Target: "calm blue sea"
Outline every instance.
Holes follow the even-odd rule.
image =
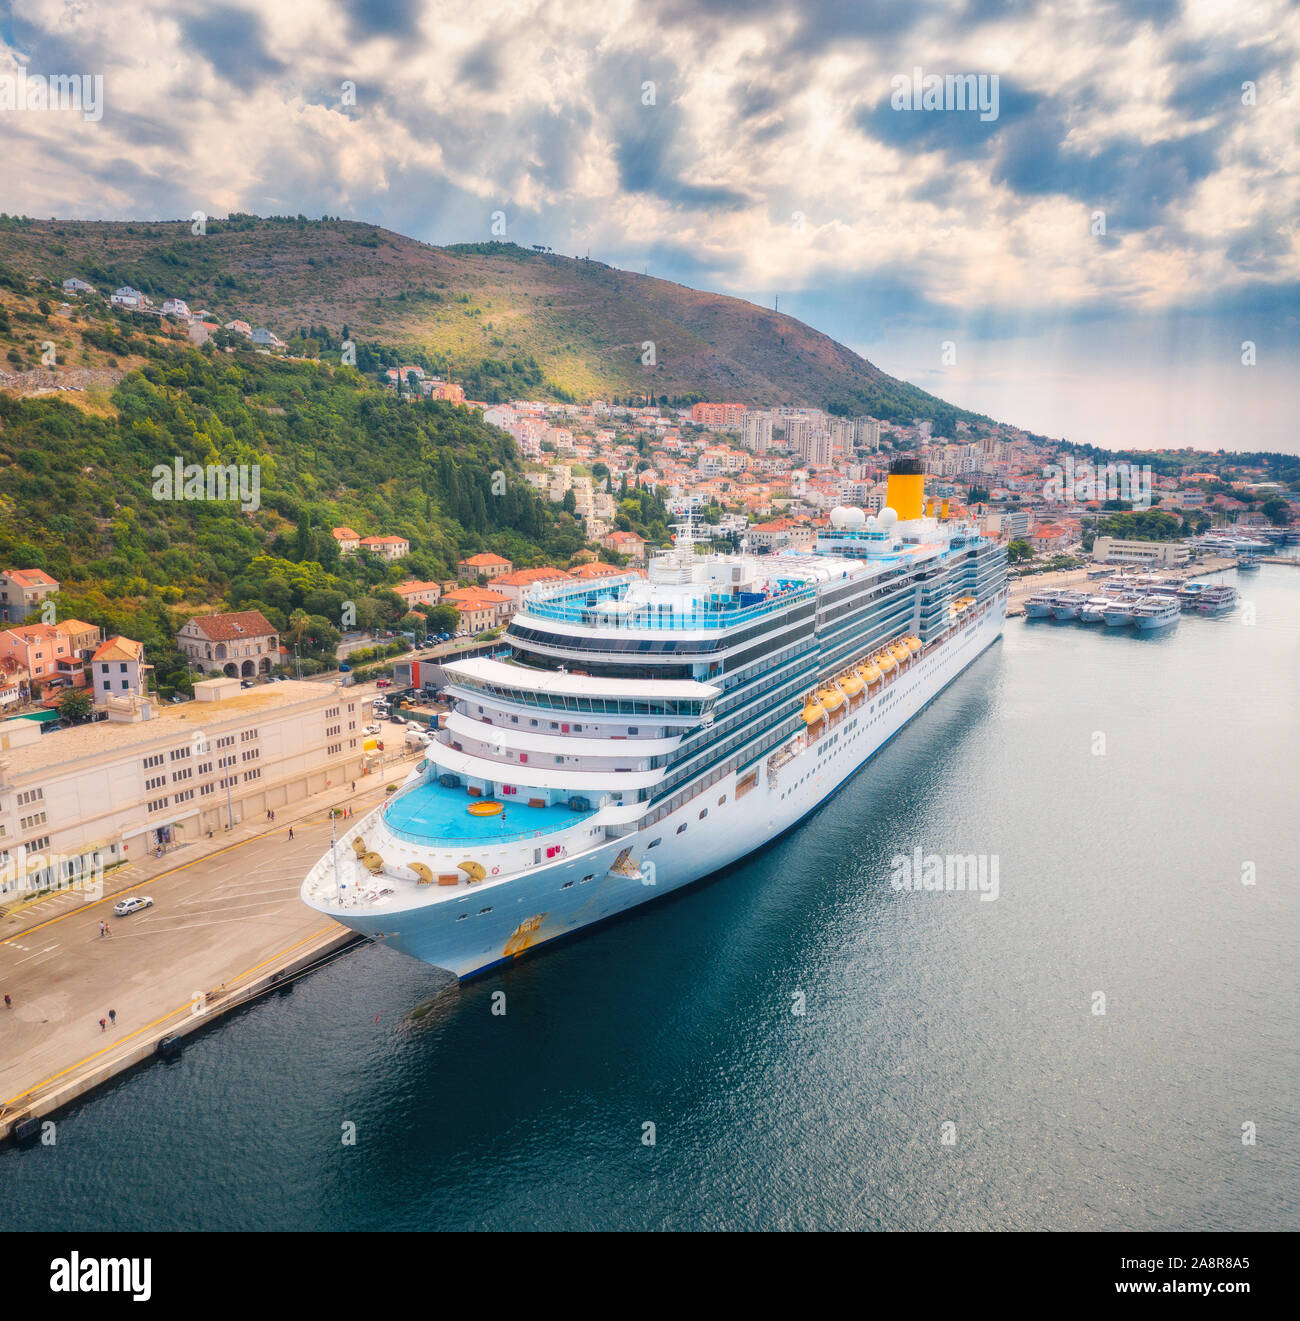
[[[60,1117],[57,1146],[0,1153],[0,1192],[17,1228],[170,1229],[1169,1229],[1300,1228],[1300,1150],[1295,1093],[1300,1067],[1300,821],[1296,803],[1300,716],[1300,567],[1268,566],[1239,582],[1255,618],[1185,619],[1168,637],[1139,637],[1071,624],[1009,622],[1005,637],[824,808],[775,846],[692,889],[464,988],[444,987],[433,969],[369,946],[189,1041],[181,1061],[140,1070]],[[894,890],[890,860],[919,846],[926,854],[983,854],[998,867],[999,897]]]

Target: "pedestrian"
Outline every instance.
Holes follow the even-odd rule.
[[[115,1009],[110,1008],[109,1013],[109,1019],[111,1023],[115,1025],[116,1018]]]
[[[11,1008],[12,1004],[10,995],[7,992],[4,996],[5,1006],[7,1008]]]
[[[288,832],[288,838],[291,842],[294,838],[294,834],[292,826],[290,826]]]
[[[356,789],[356,784],[355,780],[351,782],[351,790],[354,794]]]
[[[101,1028],[101,1032],[106,1031],[106,1021],[103,1017],[99,1020],[99,1024]]]
[[[104,934],[107,936],[111,936],[111,926],[105,922],[104,927]]]
[[[105,937],[106,931],[106,926],[105,922],[101,920],[99,923],[99,933],[101,938]]]
[[[273,818],[272,813],[268,808],[267,815],[267,819],[272,820]]]

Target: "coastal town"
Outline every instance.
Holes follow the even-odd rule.
[[[248,601],[248,592],[171,611],[171,636],[151,645],[67,612],[60,578],[29,558],[0,569],[0,942],[20,969],[31,956],[25,934],[74,918],[106,928],[100,908],[153,902],[128,892],[165,877],[201,903],[203,877],[225,878],[223,854],[287,837],[304,856],[320,848],[333,822],[392,793],[438,727],[440,661],[488,654],[531,591],[646,575],[649,562],[686,534],[697,549],[770,556],[810,550],[850,516],[875,522],[886,511],[891,470],[903,459],[925,477],[925,515],[971,528],[1003,547],[1011,568],[1010,613],[1038,613],[1034,591],[1118,572],[1180,592],[1187,581],[1296,541],[1300,495],[1247,456],[1219,453],[1172,465],[1120,463],[1003,423],[960,417],[941,435],[932,419],[842,415],[817,407],[752,402],[623,398],[574,403],[543,399],[473,400],[458,382],[413,362],[378,367],[367,386],[397,405],[434,403],[509,437],[518,465],[490,480],[519,482],[576,533],[566,556],[510,553],[506,537],[477,531],[448,562],[425,552],[435,525],[353,515],[322,530],[333,575],[310,558],[271,560],[276,575],[306,572],[298,609],[280,587]],[[209,970],[227,1007],[346,943],[340,929],[311,923],[286,891],[260,914],[270,923],[252,945],[202,952],[180,939],[173,966]],[[76,1027],[33,1038],[0,1087],[7,1123],[20,1125],[154,1049],[194,1005],[189,999],[125,1049],[87,1055],[75,1071],[65,1067],[87,1047]],[[123,285],[105,299],[109,317],[138,326],[143,317],[203,353],[303,361],[301,338],[200,310]],[[182,992],[174,978],[139,985],[140,1014]],[[260,972],[227,985],[227,967],[242,947]],[[102,298],[86,281],[69,277],[63,291],[80,305]],[[271,871],[286,884],[303,861],[297,852]],[[95,962],[109,986],[118,956],[106,949]],[[286,953],[264,947],[265,932],[292,937]],[[354,600],[338,589],[347,575],[366,586]],[[72,1082],[34,1086],[44,1068]]]

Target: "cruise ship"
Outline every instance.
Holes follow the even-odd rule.
[[[1005,550],[925,496],[920,468],[904,459],[893,465],[879,516],[841,507],[809,551],[699,556],[690,522],[678,527],[674,548],[652,559],[645,573],[542,586],[526,593],[503,638],[508,654],[446,663],[444,695],[453,707],[421,761],[383,806],[349,827],[313,867],[300,888],[303,901],[361,934],[465,978],[683,887],[768,844],[818,807],[1001,635],[1007,599]]]

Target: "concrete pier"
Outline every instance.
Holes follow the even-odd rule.
[[[11,1008],[0,1007],[0,1137],[24,1119],[45,1116],[155,1054],[163,1036],[183,1037],[357,942],[354,934],[304,906],[297,896],[303,876],[330,844],[329,808],[349,807],[360,817],[384,800],[386,784],[404,780],[419,753],[393,760],[381,773],[357,782],[357,791],[332,789],[276,814],[276,821],[247,821],[226,835],[107,872],[102,896],[63,891],[10,910],[0,921],[0,992],[11,996]],[[113,916],[113,905],[123,896],[136,894],[153,898],[153,906],[124,917]]]

